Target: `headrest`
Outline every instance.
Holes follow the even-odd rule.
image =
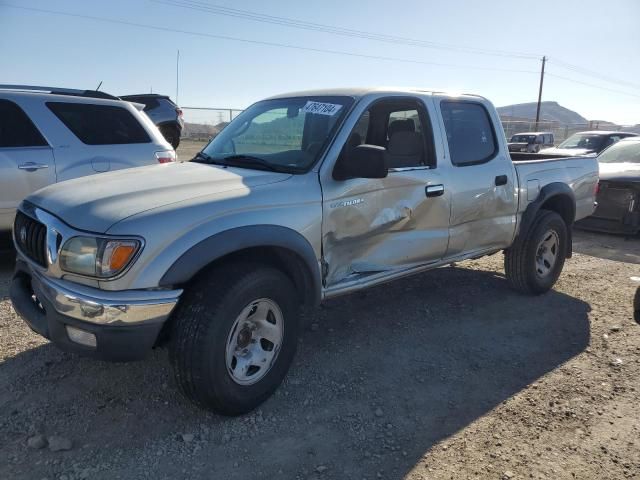
[[[388,143],[387,150],[390,155],[422,155],[423,151],[423,147],[422,136],[416,132],[400,131],[394,134],[390,139]]]
[[[396,133],[401,131],[408,132],[415,132],[415,123],[413,119],[405,119],[401,120],[395,120],[390,123],[388,127],[387,135],[389,139]]]

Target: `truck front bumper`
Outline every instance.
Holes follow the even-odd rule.
[[[111,292],[84,286],[63,280],[45,277],[23,262],[19,260],[9,293],[15,310],[22,317],[32,330],[50,340],[63,350],[104,360],[119,361],[143,359],[156,342],[159,332],[178,301],[183,290],[155,290]]]

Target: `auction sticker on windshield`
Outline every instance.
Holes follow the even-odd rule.
[[[308,101],[305,105],[301,110],[302,112],[307,113],[333,116],[341,109],[342,105],[329,103],[317,102],[312,101]]]

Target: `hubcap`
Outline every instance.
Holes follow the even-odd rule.
[[[536,251],[536,271],[539,277],[545,277],[552,272],[557,260],[559,251],[559,244],[560,246],[559,238],[556,232],[552,230],[548,230],[544,235],[538,245]]]
[[[284,329],[283,315],[277,304],[270,299],[262,298],[252,302],[243,309],[236,319],[227,338],[226,357],[226,364],[228,373],[235,382],[241,385],[251,385],[261,380],[269,371],[275,362],[279,353],[283,339]]]

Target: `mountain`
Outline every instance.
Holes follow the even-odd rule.
[[[554,101],[546,101],[541,103],[541,109],[540,120],[558,122],[564,124],[589,124],[588,120],[577,113],[561,105]],[[500,116],[503,120],[535,120],[537,105],[536,101],[535,102],[525,103],[499,107],[497,109]]]

